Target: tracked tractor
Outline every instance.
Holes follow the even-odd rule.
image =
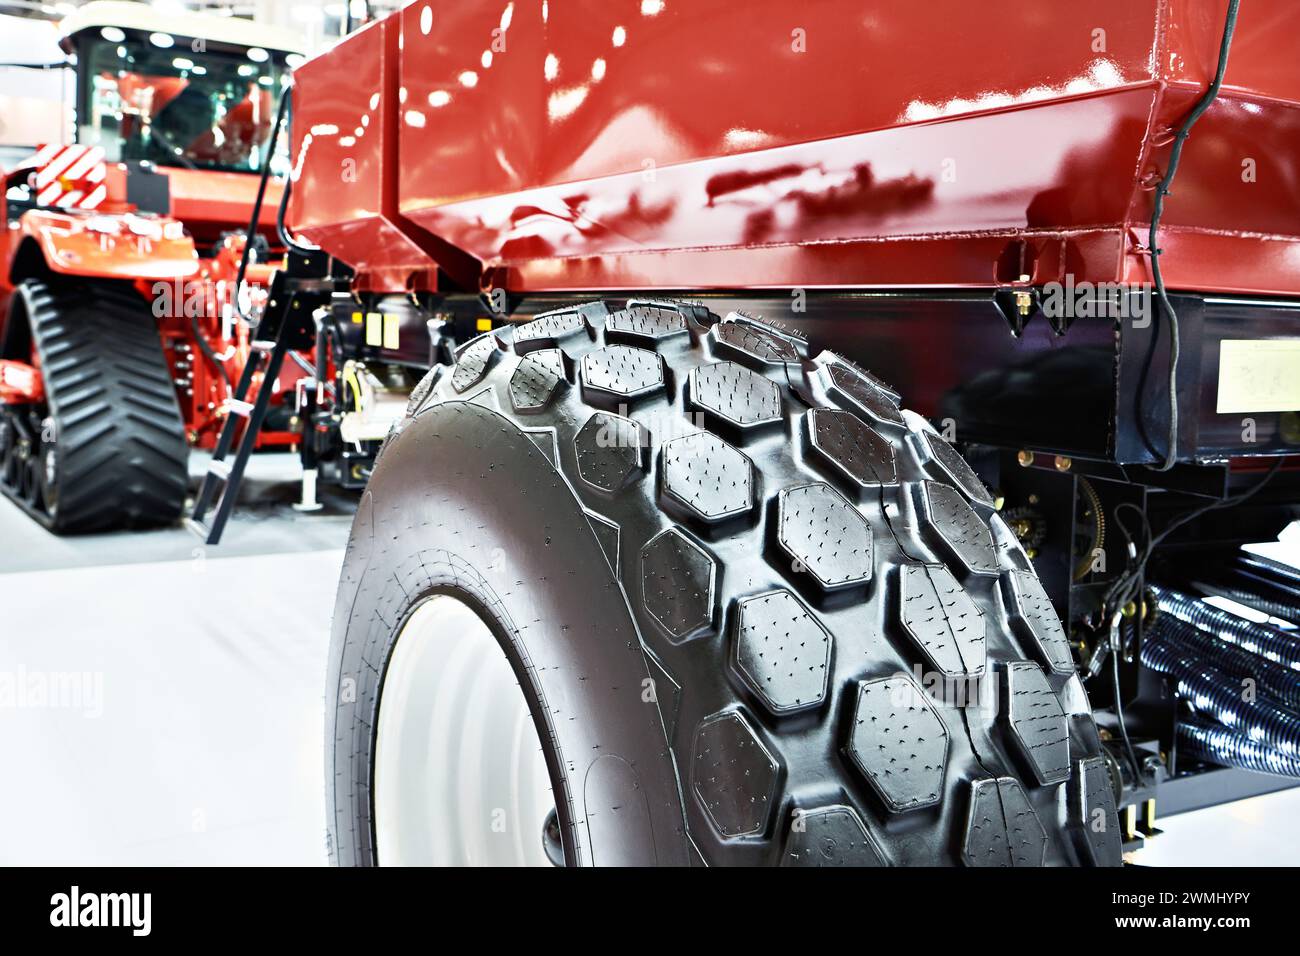
[[[288,211],[294,235],[351,267],[338,320],[400,303],[406,326],[477,325],[419,384],[381,451],[355,517],[338,592],[325,703],[330,852],[339,863],[1114,865],[1156,833],[1156,803],[1169,812],[1295,784],[1298,587],[1286,565],[1243,544],[1273,541],[1296,513],[1300,350],[1300,69],[1291,47],[1300,19],[1284,0],[1103,0],[1088,4],[604,0],[599,3],[447,3],[418,0],[301,67],[294,93],[296,175]]]
[[[212,449],[228,416],[241,414],[246,403],[231,401],[235,383],[258,356],[252,330],[268,298],[272,259],[283,251],[275,226],[281,178],[290,168],[285,137],[273,151],[278,105],[301,50],[292,34],[239,19],[190,14],[162,15],[141,3],[92,2],[74,11],[58,27],[67,64],[46,64],[68,73],[69,107],[64,138],[33,145],[34,153],[5,174],[6,229],[0,236],[0,491],[57,533],[164,524],[180,518],[188,488],[187,459],[191,448]],[[276,376],[254,375],[253,392],[266,391],[268,411],[253,440],[259,448],[298,446],[302,431],[293,424],[296,384],[308,371],[292,361]]]

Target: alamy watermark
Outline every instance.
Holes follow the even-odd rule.
[[[34,710],[57,709],[81,711],[83,716],[95,720],[103,715],[103,672],[54,671],[30,670],[20,665],[15,671],[0,671],[0,710]]]
[[[1101,318],[1132,321],[1134,328],[1145,328],[1150,324],[1152,313],[1152,287],[1146,283],[1133,284],[1114,282],[1075,282],[1073,274],[1066,274],[1064,283],[1054,281],[1045,283],[1041,289],[1040,308],[1049,319]]]

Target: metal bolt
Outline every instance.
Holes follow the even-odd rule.
[[[1017,454],[1017,460],[1020,466],[1024,467],[1028,467],[1033,464],[1035,457],[1033,451],[1021,450]]]
[[[1063,472],[1071,470],[1072,465],[1072,459],[1065,456],[1055,456],[1054,462],[1056,470]]]
[[[1016,291],[1015,298],[1019,314],[1023,317],[1027,316],[1032,312],[1033,302],[1032,294],[1027,291]],[[1030,276],[1026,274],[1021,274],[1019,282],[1026,283],[1030,282]]]

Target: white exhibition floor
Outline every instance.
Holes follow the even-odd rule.
[[[7,773],[0,794],[0,865],[193,864],[312,865],[325,863],[322,692],[330,617],[349,521],[346,500],[312,516],[291,511],[293,469],[280,456],[254,458],[249,494],[262,503],[242,510],[221,546],[207,550],[184,529],[72,539],[52,538],[6,502],[0,501],[0,676],[58,692],[0,707],[0,750]],[[1300,793],[1298,789],[1158,821],[1165,833],[1132,858],[1147,865],[1294,864],[1300,840]]]
[[[42,531],[7,501],[0,504],[0,671],[16,672],[30,688],[63,679],[61,699],[20,701],[0,711],[0,752],[8,769],[0,795],[0,864],[241,864],[315,865],[325,863],[322,688],[335,590],[351,518],[342,507],[307,516],[291,511],[293,464],[288,456],[255,456],[248,492],[272,503],[241,510],[221,545],[208,549],[186,529],[59,539]]]

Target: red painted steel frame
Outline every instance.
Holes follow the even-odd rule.
[[[1019,279],[1146,280],[1145,234],[1154,186],[1167,164],[1171,134],[1210,83],[1228,0],[1013,0],[850,3],[845,0],[648,0],[415,2],[297,71],[295,150],[302,164],[290,215],[298,232],[360,269],[363,287],[396,289],[426,284],[439,236],[483,261],[489,281],[520,291],[662,288],[987,286]],[[1291,0],[1251,0],[1242,7],[1225,87],[1190,139],[1164,218],[1162,267],[1170,288],[1247,293],[1300,294],[1300,7]]]

